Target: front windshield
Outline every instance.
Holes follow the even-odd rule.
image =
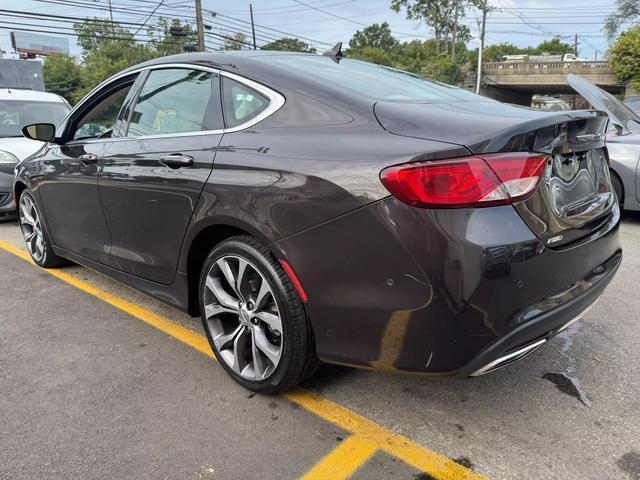
[[[50,123],[57,126],[66,116],[69,111],[68,106],[61,102],[47,102],[12,100],[0,100],[0,138],[13,137],[22,137],[21,129],[24,126],[35,123]]]
[[[462,89],[430,80],[408,72],[360,61],[348,59],[337,60],[329,56],[299,55],[270,55],[262,57],[256,57],[266,62],[283,66],[289,71],[321,82],[337,89],[348,90],[379,101],[414,102],[473,101],[483,100],[479,96]]]

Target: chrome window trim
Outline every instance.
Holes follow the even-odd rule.
[[[148,66],[119,73],[102,82],[88,93],[69,113],[62,123],[66,124],[67,120],[88,101],[93,95],[106,86],[122,78],[149,70],[154,70],[172,68],[179,68],[206,71],[235,80],[259,92],[269,99],[269,105],[257,116],[242,124],[231,128],[164,134],[147,135],[132,137],[103,138],[69,141],[64,145],[77,145],[128,140],[141,140],[217,134],[231,133],[240,131],[251,127],[272,115],[285,104],[284,96],[264,85],[239,75],[219,69],[196,64],[184,63],[167,63]]]

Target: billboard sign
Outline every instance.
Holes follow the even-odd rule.
[[[70,54],[68,39],[57,37],[30,33],[30,32],[15,31],[10,33],[11,37],[12,47],[16,52],[21,53],[35,55],[45,55]]]

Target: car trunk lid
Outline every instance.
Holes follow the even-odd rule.
[[[449,142],[466,147],[470,153],[480,157],[484,154],[511,152],[532,152],[546,154],[549,159],[535,192],[528,199],[514,204],[515,208],[534,233],[550,248],[557,248],[585,237],[605,224],[617,206],[610,181],[605,145],[607,118],[604,113],[584,111],[556,112],[540,112],[487,100],[474,101],[421,103],[379,102],[375,104],[374,111],[381,126],[393,134]]]

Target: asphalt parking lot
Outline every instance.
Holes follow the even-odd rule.
[[[470,478],[523,479],[640,479],[640,214],[626,214],[620,231],[625,257],[620,272],[593,311],[539,351],[516,364],[487,376],[466,380],[430,379],[326,366],[300,389],[278,397],[255,396],[234,383],[212,359],[201,334],[199,322],[98,274],[78,266],[45,272],[26,261],[23,242],[17,224],[0,225],[0,479],[67,478],[117,478],[216,479],[261,478],[453,479]]]

